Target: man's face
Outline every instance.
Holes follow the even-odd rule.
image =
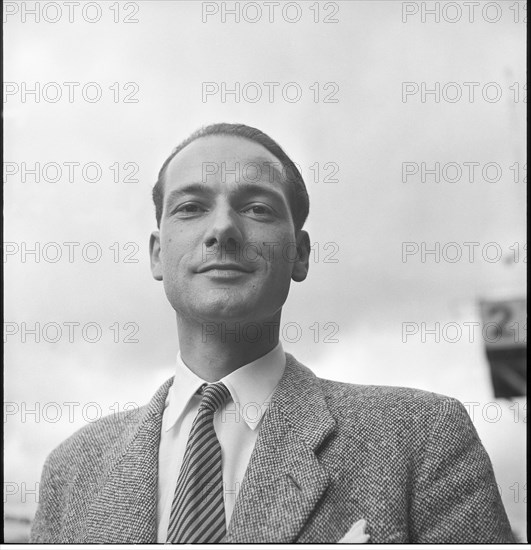
[[[153,277],[163,281],[168,301],[182,318],[200,322],[263,322],[277,317],[287,297],[291,279],[302,282],[307,274],[309,241],[306,232],[300,230],[296,236],[288,199],[288,190],[277,171],[281,170],[279,160],[260,145],[245,139],[229,136],[209,136],[195,141],[175,156],[168,166],[164,178],[164,201],[160,230],[152,234],[150,246]]]

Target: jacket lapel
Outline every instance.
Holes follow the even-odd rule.
[[[104,480],[89,508],[84,523],[83,542],[92,543],[155,543],[157,535],[157,523],[156,519],[157,501],[158,455],[162,417],[166,397],[173,378],[162,385],[148,405],[138,410],[135,416],[125,421],[126,436],[109,463],[106,471],[102,473]]]
[[[267,412],[262,422],[258,439],[247,469],[224,542],[250,543],[254,542],[285,543],[294,542],[305,525],[311,513],[324,494],[330,481],[329,476],[319,461],[316,453],[323,442],[334,431],[335,421],[331,416],[315,375],[307,368],[299,364],[290,354],[286,354],[287,361],[285,372],[272,398]]]

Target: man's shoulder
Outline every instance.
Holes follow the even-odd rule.
[[[414,406],[418,404],[436,407],[445,402],[456,402],[456,399],[445,395],[425,390],[409,387],[382,385],[360,384],[349,382],[336,381],[317,376],[312,369],[301,363],[290,354],[286,354],[288,364],[302,373],[304,377],[314,378],[328,402],[342,404],[349,406],[363,403],[371,408],[376,407],[393,405],[400,406]]]
[[[408,408],[417,406],[426,407],[437,407],[446,402],[455,402],[455,398],[446,395],[411,387],[382,385],[360,384],[336,381],[324,378],[316,377],[321,389],[329,402],[350,406],[363,404],[366,408],[395,407],[404,407]]]
[[[339,422],[356,423],[358,427],[377,427],[377,429],[384,429],[394,426],[402,426],[408,430],[422,427],[428,428],[440,417],[452,417],[461,422],[468,423],[466,409],[458,400],[449,396],[429,391],[410,387],[360,384],[336,381],[319,377],[310,369],[291,356],[290,363],[293,368],[299,369],[303,376],[312,378],[318,391],[323,397],[332,416]]]
[[[83,462],[94,464],[99,462],[106,463],[123,451],[136,435],[141,424],[149,418],[162,414],[166,393],[173,379],[169,379],[160,387],[149,403],[133,409],[112,413],[82,427],[72,434],[54,449],[47,458],[47,465],[52,467],[67,464],[73,464]]]
[[[112,454],[115,449],[122,446],[132,427],[137,425],[146,407],[145,406],[129,411],[123,411],[103,417],[80,428],[61,443],[51,452],[47,459],[47,464],[50,466],[73,463],[79,460],[87,461],[102,460],[108,455]]]
[[[384,431],[394,428],[406,431],[425,430],[430,431],[434,424],[444,418],[446,424],[451,418],[457,424],[467,425],[469,420],[465,407],[457,399],[441,394],[419,389],[407,387],[376,385],[367,385],[346,383],[317,378],[329,408],[335,417],[341,419],[347,419],[354,422],[361,427],[373,428]]]

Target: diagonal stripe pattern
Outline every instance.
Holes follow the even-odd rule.
[[[173,500],[167,536],[167,543],[216,543],[222,539],[226,531],[223,491],[221,448],[214,429],[213,421],[215,411],[222,407],[230,396],[230,392],[222,382],[212,384],[204,384],[199,390],[202,395],[202,400],[191,429]]]

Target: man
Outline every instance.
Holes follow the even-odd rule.
[[[261,131],[242,125],[219,124],[204,128],[183,142],[163,165],[153,193],[159,230],[151,234],[150,248],[152,276],[161,282],[176,315],[180,349],[175,376],[159,389],[149,404],[137,411],[107,417],[76,432],[50,455],[43,470],[39,506],[30,537],[33,542],[93,543],[208,542],[297,542],[450,543],[513,542],[510,526],[497,489],[491,463],[463,406],[455,399],[414,389],[346,384],[316,378],[312,372],[283,351],[278,336],[281,312],[292,281],[302,282],[308,274],[309,235],[302,229],[310,207],[302,176],[283,150]]]

